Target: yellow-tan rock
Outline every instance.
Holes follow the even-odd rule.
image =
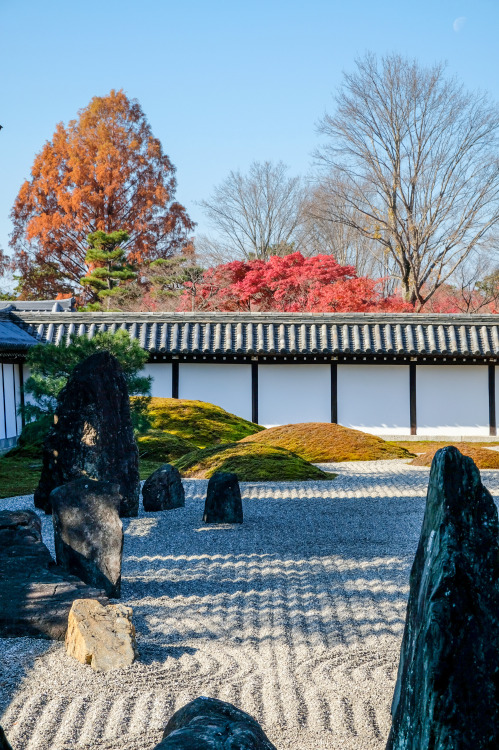
[[[122,604],[112,604],[105,606],[95,599],[78,599],[73,602],[69,615],[65,642],[67,653],[75,658],[83,664],[88,664],[96,671],[107,671],[121,668],[131,665],[137,656],[135,629],[132,623],[133,609]]]

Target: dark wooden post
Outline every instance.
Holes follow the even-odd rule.
[[[336,424],[338,419],[337,378],[337,363],[332,361],[330,366],[331,370],[331,423]]]
[[[4,427],[4,431],[5,439],[7,439],[7,412],[6,408],[5,385],[5,380],[4,367],[2,362],[1,367],[2,393],[3,403]]]
[[[495,381],[495,364],[488,364],[488,385],[489,407],[489,432],[490,436],[497,436],[496,417],[496,404]]]
[[[172,364],[172,398],[179,399],[179,362],[173,359]]]
[[[252,423],[258,424],[259,415],[258,412],[258,361],[251,362],[251,387],[252,409]]]
[[[22,429],[25,425],[25,419],[24,408],[25,404],[24,383],[24,363],[20,361],[19,366],[19,372],[20,394],[21,417],[21,421]],[[17,428],[17,421],[16,426]]]
[[[409,368],[409,377],[410,399],[410,435],[417,435],[417,402],[416,379],[416,363],[410,363]]]

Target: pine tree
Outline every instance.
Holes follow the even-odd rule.
[[[89,246],[85,259],[90,269],[89,273],[80,280],[82,285],[89,287],[94,291],[95,299],[87,308],[96,310],[101,309],[101,301],[106,299],[106,309],[109,310],[111,298],[121,294],[123,283],[135,279],[137,275],[130,264],[126,262],[126,252],[120,245],[128,241],[129,237],[126,231],[120,230],[107,234],[100,230],[88,235],[87,239]]]

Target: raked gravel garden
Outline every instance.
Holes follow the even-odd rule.
[[[321,467],[339,474],[334,481],[242,483],[244,524],[207,526],[201,522],[207,481],[186,478],[186,508],[126,518],[121,601],[133,607],[140,657],[130,668],[98,674],[67,656],[63,643],[23,638],[0,640],[0,722],[16,750],[151,750],[173,712],[198,695],[217,697],[241,707],[256,718],[278,750],[382,750],[390,728],[390,709],[404,624],[410,569],[420,533],[429,470],[398,460],[329,464]],[[498,501],[499,470],[482,471],[483,481]],[[4,509],[33,508],[31,495],[1,501]],[[42,514],[43,539],[53,554],[52,519]]]

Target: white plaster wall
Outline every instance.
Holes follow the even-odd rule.
[[[9,438],[17,435],[16,412],[16,404],[14,378],[14,364],[3,364],[3,381],[5,404],[5,413],[4,430],[6,426],[6,433],[5,437]]]
[[[23,367],[23,382],[25,385],[27,381],[30,376],[30,367],[25,364],[21,366]],[[25,403],[34,403],[34,400],[30,394],[25,393],[24,400],[25,398]]]
[[[416,367],[417,417],[417,434],[422,435],[469,435],[489,435],[488,397],[488,366],[458,366],[430,365]]]
[[[144,366],[141,372],[142,376],[151,376],[153,379],[151,387],[151,394],[153,397],[172,398],[172,367],[171,363],[157,362],[159,363],[149,363]]]
[[[331,384],[330,365],[305,364],[301,365],[281,364],[283,365],[260,365],[258,369],[259,387],[259,423],[267,427],[291,423],[312,422],[330,422],[331,416]]]
[[[374,434],[410,435],[410,411],[409,366],[399,365],[345,365],[339,364],[337,369],[338,375],[338,423],[347,427]]]
[[[179,368],[179,399],[194,399],[218,405],[224,409],[245,419],[251,420],[252,413],[251,392],[251,365],[191,363],[180,363]]]

